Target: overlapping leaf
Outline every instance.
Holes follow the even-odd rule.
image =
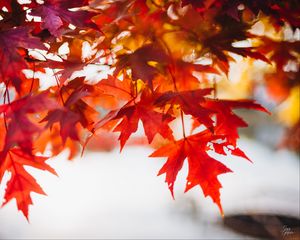
[[[149,94],[150,93],[145,93],[141,96],[141,100],[137,103],[131,101],[121,108],[121,109],[109,112],[105,118],[100,121],[97,125],[98,128],[103,126],[113,120],[113,124],[110,128],[116,132],[120,132],[119,140],[120,140],[121,149],[123,148],[126,142],[131,135],[136,132],[138,128],[138,124],[140,120],[142,121],[145,133],[147,137],[149,143],[151,143],[156,134],[158,133],[163,137],[167,139],[173,140],[172,131],[168,124],[175,118],[170,115],[162,113],[154,109],[152,105],[153,100]],[[115,120],[122,120],[119,122]]]
[[[34,138],[38,134],[42,131],[42,127],[37,124],[38,118],[34,120],[35,116],[31,115],[43,112],[46,109],[51,110],[58,106],[58,104],[50,98],[48,96],[48,92],[44,92],[34,96],[28,96],[17,100],[11,103],[0,105],[0,113],[4,114],[6,121],[7,127],[5,136],[5,142],[3,150],[6,151],[8,150],[16,144],[17,144],[23,149],[27,151],[32,151],[32,142]]]
[[[152,45],[147,45],[142,47],[138,49],[134,52],[130,54],[122,55],[119,60],[114,73],[119,73],[119,71],[129,66],[132,71],[132,79],[136,81],[136,80],[140,79],[147,83],[152,90],[153,88],[153,80],[155,76],[159,73],[159,69],[151,64],[150,66],[150,61],[161,65],[165,65],[168,61],[168,56],[164,52],[162,48],[158,45],[150,44]]]

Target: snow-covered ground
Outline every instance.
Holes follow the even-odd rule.
[[[217,208],[209,198],[204,198],[199,188],[195,188],[188,193],[183,194],[186,167],[179,176],[175,191],[176,201],[172,200],[171,196],[162,176],[156,177],[157,173],[164,161],[159,159],[146,157],[152,152],[149,148],[128,146],[121,154],[116,150],[109,153],[86,153],[84,157],[76,159],[72,162],[65,160],[67,153],[48,161],[58,172],[59,178],[43,172],[33,171],[34,175],[48,195],[47,197],[33,194],[34,205],[30,209],[30,223],[17,211],[15,202],[11,202],[0,210],[0,239],[23,238],[33,239],[50,238],[106,238],[126,238],[211,239],[237,239],[246,238],[222,226],[222,220]],[[219,177],[224,187],[221,191],[225,215],[236,212],[241,213],[266,212],[286,214],[299,217],[299,161],[297,155],[284,151],[272,151],[259,143],[243,138],[240,142],[241,147],[253,161],[254,164],[236,157],[231,157],[220,160],[225,163],[235,172]],[[4,188],[0,188],[0,199],[2,199]]]

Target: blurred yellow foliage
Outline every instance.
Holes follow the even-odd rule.
[[[279,119],[285,124],[290,127],[294,125],[299,121],[300,117],[300,87],[298,86],[292,89],[289,97],[281,104],[280,109],[278,113]]]
[[[243,59],[235,63],[230,64],[230,70],[229,74],[228,79],[224,77],[219,81],[217,85],[218,91],[217,97],[219,98],[232,99],[237,99],[248,98],[251,93],[253,85],[253,83],[251,67],[253,63],[253,60],[249,59]]]
[[[201,45],[198,43],[193,41],[187,37],[185,33],[177,31],[173,32],[171,32],[164,34],[163,39],[165,43],[166,43],[174,58],[178,58],[178,59],[186,57],[191,55],[195,53],[195,48],[198,52],[201,48]]]
[[[143,35],[139,34],[133,34],[129,35],[119,39],[117,43],[120,47],[121,45],[123,49],[132,51],[133,52],[142,46],[146,41],[145,37]]]

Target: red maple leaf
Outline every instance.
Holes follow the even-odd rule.
[[[209,149],[208,143],[213,140],[220,139],[220,136],[213,135],[210,131],[207,130],[174,142],[160,148],[151,154],[150,157],[168,157],[167,161],[157,175],[166,174],[166,181],[173,197],[174,197],[173,189],[178,173],[181,169],[186,158],[187,159],[189,167],[185,192],[197,185],[201,187],[205,196],[210,196],[212,199],[218,206],[222,215],[224,215],[220,201],[220,193],[219,191],[222,186],[218,179],[217,180],[218,175],[231,172],[226,166],[209,156],[207,152]]]
[[[178,60],[172,64],[168,66],[169,74],[170,72],[170,77],[167,78],[163,76],[154,79],[155,83],[158,87],[158,91],[162,92],[166,92],[174,89],[174,85],[173,81],[175,78],[176,84],[176,89],[179,91],[185,91],[199,89],[200,83],[206,80],[204,76],[209,73],[212,74],[219,74],[219,72],[214,68],[208,65],[204,65],[187,62],[180,60]],[[195,76],[195,73],[201,74],[201,78]]]
[[[53,174],[57,175],[54,169],[44,162],[49,158],[37,156],[35,156],[29,153],[23,151],[22,149],[16,147],[6,151],[0,151],[0,184],[2,179],[5,172],[7,171],[11,173],[11,177],[7,184],[7,186],[4,198],[6,199],[3,205],[7,204],[10,200],[15,199],[17,203],[18,209],[22,211],[25,217],[28,219],[28,206],[32,204],[32,200],[30,194],[32,192],[46,195],[42,189],[36,181],[24,168],[24,166],[30,166],[41,170],[45,170]]]
[[[18,56],[18,52],[17,49],[20,48],[29,49],[33,49],[37,48],[38,49],[47,50],[47,49],[38,38],[34,37],[33,38],[30,34],[31,29],[28,27],[19,27],[15,28],[6,30],[0,32],[0,48],[2,52],[2,54],[5,54],[5,57],[10,57],[13,59]]]
[[[207,108],[216,110],[216,120],[214,130],[214,134],[221,135],[225,136],[228,144],[236,147],[236,143],[239,136],[238,132],[238,128],[249,126],[241,117],[234,113],[233,109],[251,109],[269,113],[268,111],[259,104],[251,100],[224,100],[210,99],[206,99],[206,101],[202,103],[202,106]]]
[[[46,110],[50,110],[55,108],[59,105],[55,101],[48,97],[48,91],[47,91],[34,96],[27,96],[17,100],[11,103],[0,105],[0,113],[3,113],[7,122],[7,128],[5,134],[5,142],[4,151],[9,149],[16,144],[20,145],[24,150],[31,151],[32,149],[32,141],[35,135],[41,132],[42,128],[37,124],[38,120],[37,118],[34,122],[35,116],[32,117],[32,115]]]
[[[75,71],[80,71],[84,69],[84,67],[88,65],[88,63],[82,62],[81,59],[76,59],[76,61],[74,61],[62,59],[62,61],[55,61],[50,59],[46,59],[48,60],[39,63],[38,65],[39,67],[50,68],[55,72],[54,75],[58,79],[60,84],[62,85],[70,79],[73,73],[77,72]]]
[[[29,13],[33,16],[38,16],[42,18],[41,27],[43,29],[47,29],[52,35],[56,37],[60,37],[64,29],[68,27],[69,24],[73,24],[74,26],[82,28],[87,27],[93,28],[97,29],[97,26],[90,20],[96,14],[83,10],[69,11],[73,8],[82,7],[88,5],[88,1],[84,0],[69,1],[59,0],[46,0],[44,4],[39,6],[38,6]]]
[[[67,98],[63,102],[63,106],[59,106],[56,108],[48,112],[45,118],[40,121],[43,122],[47,122],[46,127],[51,129],[55,123],[59,124],[60,128],[60,133],[62,140],[63,144],[65,144],[68,137],[75,141],[79,141],[80,139],[78,135],[79,130],[78,125],[79,124],[84,128],[90,130],[92,129],[98,115],[98,112],[84,101],[85,97],[92,94],[96,86],[85,84],[83,78],[76,78],[68,83],[68,85],[62,87],[59,91],[58,96],[63,98],[63,95],[67,95]]]
[[[129,101],[134,97],[132,93],[133,91],[133,85],[130,78],[127,77],[129,76],[124,75],[124,79],[122,81],[115,77],[110,75],[108,75],[107,79],[103,79],[95,86],[99,89],[98,90],[103,92],[103,94],[105,94],[113,96],[119,100],[124,101]]]
[[[137,131],[138,125],[139,120],[141,120],[143,124],[145,133],[148,139],[148,142],[151,143],[155,135],[158,133],[165,138],[173,139],[172,131],[168,125],[174,118],[169,115],[163,114],[159,112],[151,110],[145,106],[141,105],[135,106],[130,106],[122,108],[118,113],[114,119],[122,118],[122,121],[118,124],[114,130],[116,132],[121,132],[119,139],[120,140],[121,148],[122,149],[127,141],[131,134]]]
[[[166,139],[173,140],[172,129],[167,125],[175,118],[170,115],[163,113],[153,109],[153,99],[151,95],[148,95],[147,91],[144,91],[139,102],[135,102],[134,99],[130,101],[124,106],[120,109],[109,112],[102,120],[97,123],[96,128],[98,129],[112,121],[113,123],[110,127],[110,129],[114,129],[115,132],[120,132],[119,141],[120,139],[121,150],[132,133],[136,132],[138,128],[138,124],[140,120],[142,121],[145,133],[147,137],[149,143],[151,143],[156,134],[158,133]],[[120,119],[122,121],[115,121]]]
[[[192,115],[196,119],[207,127],[211,129],[213,126],[213,122],[211,116],[214,112],[213,108],[204,108],[201,103],[205,102],[205,96],[211,94],[213,89],[209,88],[207,89],[200,89],[188,91],[174,92],[167,92],[160,95],[155,101],[155,105],[164,108],[168,103],[172,106],[179,105],[182,111],[188,115]]]
[[[0,82],[5,82],[7,86],[11,82],[17,90],[20,87],[22,76],[19,76],[22,74],[22,70],[27,68],[28,66],[27,62],[26,62],[22,52],[20,49],[38,49],[47,50],[47,49],[38,38],[30,36],[30,31],[32,30],[28,27],[17,27],[11,29],[0,31],[0,56],[1,62],[0,71],[2,75]]]

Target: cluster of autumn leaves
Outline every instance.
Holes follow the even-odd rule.
[[[70,1],[54,0],[20,2],[16,0],[3,0],[0,4],[0,81],[1,85],[0,126],[0,183],[6,171],[12,174],[6,187],[4,204],[15,198],[19,210],[28,218],[28,206],[32,203],[30,192],[45,194],[35,179],[23,168],[29,166],[56,173],[45,161],[66,149],[70,151],[70,160],[79,152],[78,144],[85,148],[94,136],[106,131],[118,132],[121,150],[132,134],[136,132],[141,121],[148,143],[152,143],[157,136],[165,139],[164,144],[153,153],[150,157],[168,157],[159,174],[165,174],[167,183],[172,194],[176,177],[186,159],[189,167],[186,191],[197,185],[201,187],[205,196],[210,196],[222,212],[219,190],[222,186],[216,177],[231,170],[207,154],[209,150],[225,155],[230,154],[248,158],[237,146],[238,128],[247,126],[246,122],[234,113],[235,109],[243,108],[268,112],[262,106],[250,100],[223,100],[217,98],[217,78],[228,74],[230,62],[234,60],[234,55],[251,58],[275,65],[276,73],[282,77],[277,80],[286,90],[298,84],[298,72],[291,77],[284,69],[290,61],[299,63],[299,42],[289,42],[276,40],[264,35],[257,35],[251,32],[253,25],[262,19],[278,30],[288,25],[294,30],[299,27],[299,5],[297,1],[199,0],[166,1],[160,0],[74,0]],[[175,138],[170,123],[177,118],[181,119],[182,138]],[[192,132],[188,133],[185,128],[185,116],[190,116],[193,123]],[[97,77],[101,72],[105,77],[92,78],[86,73],[89,66]],[[252,41],[253,46],[233,45],[244,40]],[[42,155],[50,146],[51,156]],[[53,75],[52,83],[46,76]]]

